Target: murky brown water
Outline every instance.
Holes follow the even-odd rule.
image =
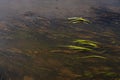
[[[104,1],[97,0],[97,1],[91,0],[93,1],[83,0],[80,1],[76,0],[67,0],[63,2],[62,0],[41,1],[33,0],[35,1],[29,0],[24,0],[20,1],[16,0],[10,1],[5,0],[3,1],[1,0],[0,7],[2,17],[4,13],[9,17],[5,18],[1,18],[0,25],[0,80],[119,80],[120,78],[120,32],[119,34],[120,28],[120,13],[118,12],[119,8],[119,1],[108,0]],[[69,21],[66,17],[73,17],[75,16],[82,16],[90,21],[89,23],[84,22],[84,20],[74,24]],[[76,40],[84,41],[79,43],[75,43]],[[86,14],[82,14],[87,11],[89,12]],[[6,13],[10,13],[8,16]]]
[[[73,16],[95,16],[91,13],[90,8],[93,7],[98,7],[98,6],[102,7],[106,7],[112,9],[114,11],[115,11],[119,12],[120,6],[120,1],[118,0],[90,0],[92,1],[86,0],[64,0],[66,1],[62,0],[49,0],[51,1],[47,0],[10,0],[12,1],[6,0],[1,0],[0,3],[0,12],[1,10],[0,16],[1,18],[7,16],[7,17],[13,15],[11,16],[18,14],[28,11],[32,11],[40,14],[40,15],[52,18],[61,18]]]

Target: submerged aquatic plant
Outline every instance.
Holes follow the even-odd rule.
[[[90,23],[90,21],[84,18],[80,17],[72,17],[67,19],[72,23],[76,24],[77,23],[83,22],[88,23]]]
[[[88,40],[81,40],[77,39],[79,40],[72,41],[76,43],[88,45],[93,47],[96,48],[98,47],[97,42],[92,41]]]
[[[100,53],[97,51],[93,49],[98,48],[98,42],[91,41],[89,40],[85,40],[79,39],[72,42],[77,43],[81,44],[79,45],[68,45],[63,47],[67,47],[67,48],[81,51],[87,51],[95,53]]]
[[[86,51],[92,51],[92,49],[84,47],[71,45],[69,45],[65,47],[69,47],[67,48],[77,50]]]
[[[103,59],[107,59],[107,58],[102,56],[96,55],[92,55],[88,56],[80,57],[82,58],[98,58]]]

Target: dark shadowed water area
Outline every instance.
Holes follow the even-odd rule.
[[[0,80],[120,80],[120,0],[49,0],[51,1],[45,0],[0,0]]]

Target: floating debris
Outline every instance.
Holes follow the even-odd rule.
[[[69,21],[74,24],[82,22],[89,23],[90,23],[90,21],[84,18],[80,17],[72,17],[67,19],[69,20]]]
[[[98,44],[97,46],[98,42],[96,42],[88,40],[78,40],[80,39],[73,41],[73,42],[81,44],[83,44],[91,46],[95,48],[98,48]]]

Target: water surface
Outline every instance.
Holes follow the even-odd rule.
[[[52,0],[50,1],[44,0],[37,1],[39,0],[14,0],[10,1],[6,0],[0,0],[0,11],[1,11],[0,15],[1,19],[0,24],[0,79],[3,80],[119,80],[120,78],[120,38],[120,25],[119,0],[108,0],[104,1],[98,0],[68,0],[65,1],[61,0]],[[88,24],[83,20],[78,21],[76,24],[71,21],[67,19],[71,17],[81,17],[84,19],[89,20]],[[77,39],[84,42],[75,43]]]

